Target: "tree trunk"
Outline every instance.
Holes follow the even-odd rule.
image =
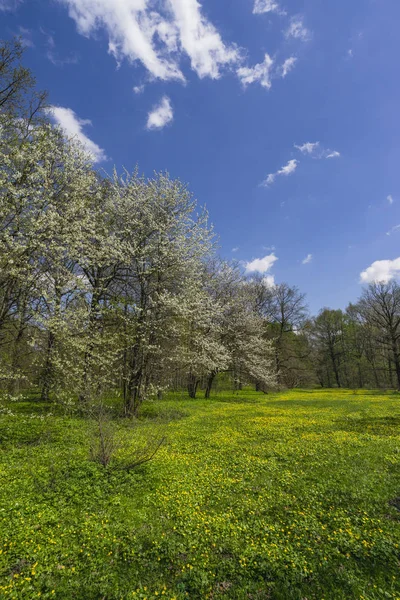
[[[276,380],[279,385],[281,383],[280,370],[280,361],[279,350],[278,346],[281,340],[277,340],[275,344],[275,360],[276,376]]]
[[[326,371],[328,384],[328,388],[331,388],[332,386],[331,382],[330,373],[328,366],[326,366]]]
[[[55,341],[55,337],[52,331],[49,331],[47,344],[45,365],[43,375],[41,397],[41,401],[48,402],[50,399],[50,392],[52,385],[54,377],[54,371],[53,356]]]
[[[47,344],[46,357],[43,379],[41,398],[44,401],[49,401],[51,389],[55,382],[55,375],[54,354],[56,343],[56,336],[50,326],[48,333],[48,340]],[[55,301],[54,314],[56,320],[61,318],[61,297],[62,297],[60,284],[59,286],[56,280],[54,290]]]
[[[392,361],[390,357],[388,359],[388,367],[389,379],[390,387],[392,388],[396,387],[394,385],[393,379],[392,362]]]
[[[392,339],[392,349],[397,380],[397,389],[400,390],[400,356],[398,351],[397,344],[395,339]]]
[[[79,399],[81,403],[88,402],[91,396],[91,388],[90,383],[92,366],[91,363],[95,346],[95,342],[100,316],[100,305],[101,293],[100,289],[95,289],[93,292],[90,307],[90,312],[87,333],[89,337],[89,342],[85,351],[84,358],[82,382],[82,389],[79,395]]]
[[[213,382],[217,373],[216,371],[212,371],[209,375],[207,381],[205,393],[205,398],[208,399],[210,398]]]
[[[333,369],[335,377],[336,382],[338,387],[341,388],[340,378],[339,377],[339,373],[337,365],[336,358],[333,351],[332,353],[331,351],[331,356]]]
[[[239,378],[235,378],[234,383],[234,390],[237,391],[241,391],[243,386],[242,387],[242,383]]]
[[[358,361],[358,370],[359,388],[362,389],[364,384],[363,383],[362,371],[360,363]]]
[[[338,387],[341,388],[341,382],[340,384],[339,373],[336,364],[334,364],[334,369],[335,379]]]
[[[380,384],[377,372],[374,361],[372,364],[374,377],[376,386],[378,388],[380,388]]]
[[[18,325],[18,329],[17,334],[15,338],[12,352],[11,371],[13,376],[9,387],[10,387],[9,391],[13,394],[18,394],[20,390],[20,379],[18,376],[18,372],[20,368],[21,364],[20,348],[20,344],[22,340],[25,329],[25,324],[24,319],[26,307],[24,302],[22,309]]]
[[[197,389],[199,381],[198,380],[194,374],[190,373],[189,373],[188,377],[187,386],[189,396],[192,400],[196,398]]]
[[[142,403],[143,399],[143,392],[142,387],[143,379],[143,375],[142,371],[139,371],[129,379],[128,386],[128,391],[126,400],[125,405],[125,415],[129,417],[138,417],[140,407]]]

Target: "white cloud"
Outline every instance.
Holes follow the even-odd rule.
[[[274,0],[255,0],[253,11],[253,14],[273,13],[286,14],[280,8],[279,4]]]
[[[280,69],[280,77],[285,78],[289,72],[293,69],[297,61],[297,57],[291,57],[287,59],[286,59],[282,65]]]
[[[275,287],[275,276],[273,275],[268,275],[263,278],[263,280],[264,284],[269,288],[271,288]]]
[[[154,39],[160,28],[166,22],[159,14],[148,10],[147,0],[87,0],[58,0],[68,6],[69,15],[76,23],[79,33],[88,37],[95,35],[101,29],[105,29],[109,39],[109,51],[119,63],[125,58],[131,62],[140,60],[153,77],[163,79],[184,79],[182,74],[174,59],[168,56],[169,52],[173,47],[174,38],[170,36],[165,44],[164,53],[157,48]],[[177,35],[176,27],[171,33]]]
[[[299,163],[297,160],[293,159],[288,161],[289,162],[275,173],[269,174],[266,179],[261,185],[266,186],[273,184],[277,176],[288,176],[294,173]]]
[[[161,129],[173,120],[173,111],[170,100],[166,95],[161,100],[159,104],[154,107],[152,111],[148,113],[147,128],[150,130]]]
[[[233,248],[232,248],[231,252],[234,253],[236,253],[239,249],[239,247],[235,247]]]
[[[242,67],[237,70],[237,74],[242,84],[246,88],[250,84],[257,82],[262,86],[270,90],[271,84],[271,70],[274,62],[272,58],[266,52],[264,60],[262,63],[257,64],[253,67]]]
[[[257,258],[252,261],[245,263],[245,269],[247,273],[257,272],[262,274],[267,273],[278,259],[273,252],[272,253],[262,258]]]
[[[190,58],[192,68],[200,78],[208,76],[215,79],[220,76],[220,67],[238,62],[239,54],[235,46],[226,46],[223,42],[220,35],[214,26],[209,22],[205,18],[201,13],[201,6],[197,0],[168,0],[172,7],[175,20],[175,25],[178,29],[181,48],[185,51]]]
[[[23,0],[0,0],[0,11],[15,11],[20,4],[21,4]]]
[[[142,84],[143,85],[134,86],[133,88],[133,92],[138,95],[143,93],[145,88],[146,87]]]
[[[80,119],[72,109],[58,106],[50,106],[49,111],[54,120],[66,133],[69,137],[77,139],[91,156],[94,162],[100,162],[108,159],[104,150],[89,138],[87,136],[83,131],[83,127],[87,125],[92,125],[91,121],[87,119]]]
[[[313,255],[311,254],[309,254],[303,259],[302,264],[309,264],[311,261],[312,263]]]
[[[360,283],[373,283],[378,282],[387,283],[391,280],[400,276],[400,257],[393,260],[386,260],[376,261],[370,265],[367,269],[360,274]]]
[[[301,145],[296,145],[295,143],[294,147],[298,149],[301,152],[306,155],[313,155],[320,147],[320,142],[310,143],[312,142],[308,142]]]
[[[317,159],[321,159],[325,158],[326,159],[337,158],[341,156],[340,152],[329,150],[331,149],[326,150],[320,146],[320,142],[307,142],[301,145],[294,144],[294,147],[299,150],[302,154],[311,156]]]
[[[263,62],[255,65],[254,67],[239,67],[236,72],[244,88],[253,83],[259,82],[261,86],[270,89],[272,85],[272,77],[278,77],[285,78],[294,67],[297,61],[297,58],[291,57],[285,60],[283,64],[274,69],[274,61],[267,52]]]
[[[289,28],[285,32],[286,38],[293,38],[305,42],[310,40],[311,34],[309,30],[304,26],[303,17],[299,16],[291,17]]]
[[[392,235],[391,234],[396,232],[400,230],[400,224],[395,226],[394,226],[385,234],[388,236]]]
[[[277,172],[277,175],[284,175],[286,176],[291,174],[296,170],[298,163],[298,161],[294,159],[294,160],[287,161],[289,162]]]
[[[219,78],[222,68],[239,61],[239,53],[235,45],[226,45],[214,25],[208,21],[202,13],[202,8],[197,0],[160,0],[156,2],[148,0],[57,0],[68,7],[69,15],[76,23],[78,30],[82,35],[95,37],[99,30],[106,30],[109,42],[109,51],[119,64],[124,58],[131,62],[140,61],[153,77],[164,80],[185,80],[179,64],[184,53],[189,57],[192,69],[201,77]]]
[[[392,195],[388,195],[387,198],[387,200],[391,206],[393,204],[394,200]]]

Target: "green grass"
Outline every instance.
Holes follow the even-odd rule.
[[[106,469],[88,460],[91,424],[80,418],[57,415],[54,408],[31,401],[9,404],[12,415],[0,415],[0,598],[109,600],[134,598],[203,599],[306,599],[331,600],[400,598],[400,395],[358,391],[296,391],[266,396],[247,391],[235,395],[222,394],[210,401],[172,398],[144,405],[142,422],[133,430],[122,420],[117,423],[118,434],[133,446],[142,442],[154,428],[166,432],[167,442],[151,462],[131,472],[122,469],[132,449],[121,447],[113,469]]]

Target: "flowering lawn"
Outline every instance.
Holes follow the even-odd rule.
[[[108,469],[88,459],[93,424],[79,417],[57,414],[56,408],[33,401],[13,402],[0,415],[0,598],[48,598],[94,600],[139,598],[196,599],[263,599],[332,600],[400,598],[400,394],[342,390],[313,390],[264,395],[249,391],[234,394],[222,393],[208,401],[171,397],[163,401],[144,404],[141,422],[134,428],[125,420],[116,421],[116,436],[123,442]],[[133,450],[152,435],[165,435],[167,440],[152,461],[132,471],[124,468]]]

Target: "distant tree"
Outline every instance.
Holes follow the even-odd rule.
[[[272,340],[274,348],[276,376],[278,383],[292,387],[302,380],[310,367],[308,363],[309,351],[307,338],[301,334],[305,324],[308,312],[305,296],[296,288],[284,283],[271,286],[263,277],[259,276],[252,279],[256,290],[256,296],[255,309],[258,313],[268,324],[267,335]]]
[[[21,61],[23,57],[24,48],[20,38],[16,37],[9,41],[0,40],[0,123],[2,130],[2,136],[3,144],[7,134],[14,136],[16,131],[20,139],[29,135],[30,127],[43,120],[46,103],[47,94],[36,90],[36,81],[30,70],[22,65]]]
[[[319,363],[318,367],[320,371],[320,380],[324,375],[321,370],[325,370],[328,386],[331,387],[331,380],[330,373],[333,372],[335,382],[338,387],[342,387],[342,383],[340,375],[340,369],[343,357],[343,335],[344,316],[342,310],[332,310],[324,308],[314,320],[313,325],[313,335],[314,341],[319,351],[317,355]]]
[[[219,342],[222,344],[228,354],[228,365],[224,365],[226,369],[232,369],[231,355],[227,347],[228,329],[227,327],[232,313],[233,307],[237,301],[237,287],[243,284],[243,276],[237,264],[231,263],[214,257],[206,264],[204,285],[212,302],[220,307],[218,318],[218,325],[213,332],[217,334]],[[221,370],[221,366],[215,366],[210,369],[206,375],[205,394],[205,399],[210,397],[213,384],[216,377]]]
[[[376,339],[383,349],[389,356],[394,366],[396,377],[396,386],[400,390],[400,287],[397,282],[393,281],[388,283],[374,283],[364,290],[358,305],[359,313],[365,324],[375,331]]]
[[[182,320],[183,330],[181,349],[182,353],[180,360],[182,365],[187,365],[188,376],[187,385],[189,397],[195,398],[198,385],[202,378],[207,378],[206,396],[208,398],[211,384],[210,375],[229,368],[230,358],[229,352],[223,342],[224,328],[223,314],[224,310],[222,304],[218,300],[207,293],[207,288],[203,282],[199,282],[196,287],[192,288],[192,300],[187,299],[186,314]]]

